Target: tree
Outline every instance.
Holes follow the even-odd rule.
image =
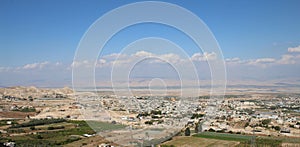
[[[244,126],[244,128],[248,127],[249,126],[249,122],[246,122]]]
[[[263,120],[262,121],[263,126],[264,125],[268,125],[271,121],[271,119],[265,119]]]
[[[212,128],[211,128],[207,131],[211,132],[215,132],[216,131]]]
[[[185,130],[185,136],[190,136],[190,132],[191,134],[190,129],[188,126]]]
[[[30,128],[31,130],[35,130],[36,129],[35,126],[31,126]]]
[[[197,127],[199,127],[198,122],[195,127],[195,133],[198,133],[199,132],[199,128]]]
[[[278,131],[282,130],[281,129],[279,126],[275,126],[274,129]]]
[[[32,96],[28,96],[29,101],[33,101],[33,97]]]
[[[43,138],[39,133],[37,136],[37,139],[43,139]]]

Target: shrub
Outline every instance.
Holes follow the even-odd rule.
[[[160,110],[153,110],[152,109],[151,114],[156,115],[161,115],[162,114]]]
[[[17,124],[10,127],[11,128],[15,128],[28,127],[42,125],[56,123],[64,122],[67,120],[59,118],[57,119],[34,119],[29,121],[29,122],[21,124]]]
[[[191,119],[200,118],[204,116],[204,114],[194,114],[196,113],[192,114]]]
[[[54,126],[50,126],[46,129],[51,130],[60,129],[64,129],[65,127],[64,126],[60,126],[52,127]]]
[[[211,132],[215,132],[215,130],[211,128],[207,131]]]
[[[249,122],[246,122],[245,127],[244,125],[245,128],[249,126]]]
[[[190,132],[191,134],[190,129],[188,126],[185,130],[185,136],[190,136]]]
[[[152,125],[153,123],[153,121],[146,121],[145,124],[147,124]]]
[[[35,137],[37,137],[37,139],[43,139],[43,137],[39,134]]]
[[[35,126],[31,126],[30,128],[31,130],[35,130]]]
[[[263,120],[262,121],[263,126],[264,125],[268,125],[271,121],[271,119],[265,119]]]
[[[282,130],[281,129],[279,126],[275,126],[274,129],[278,131]]]

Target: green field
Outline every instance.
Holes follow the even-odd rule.
[[[107,131],[111,130],[115,130],[122,129],[126,127],[125,125],[117,124],[113,124],[105,122],[93,121],[87,121],[87,124],[97,132]]]
[[[254,137],[249,135],[232,134],[223,133],[207,132],[202,132],[204,133],[200,133],[192,136],[197,137],[205,138],[214,139],[224,140],[233,141],[248,141],[252,139]]]
[[[282,143],[285,142],[297,143],[295,139],[293,139],[285,137],[280,138],[274,137],[266,137],[258,136],[254,137],[249,135],[233,134],[222,133],[208,132],[205,132],[194,135],[193,136],[193,137],[197,137],[204,138],[222,140],[231,141],[235,141],[240,142],[238,146],[247,146],[245,147],[255,144],[255,146],[261,146],[272,147],[281,146]]]
[[[89,121],[88,123],[84,121],[79,121],[69,120],[59,121],[51,119],[47,120],[43,119],[44,120],[37,120],[25,121],[22,123],[11,126],[6,129],[9,133],[0,134],[0,143],[11,141],[15,142],[19,146],[56,146],[65,145],[79,140],[86,139],[82,134],[93,134],[97,133],[89,126],[91,125],[98,131],[102,131],[119,129],[125,127],[124,125],[114,124],[103,122]],[[3,120],[3,125],[5,125]]]

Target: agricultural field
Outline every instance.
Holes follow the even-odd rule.
[[[19,146],[37,146],[35,145],[44,146],[54,146],[67,145],[77,141],[81,141],[81,145],[85,143],[84,140],[89,140],[90,137],[85,137],[84,134],[94,135],[92,137],[97,138],[97,142],[109,142],[99,136],[95,135],[97,133],[87,124],[89,123],[93,125],[97,130],[112,130],[126,127],[118,124],[113,124],[109,123],[92,121],[94,122],[77,121],[61,119],[33,119],[31,120],[23,120],[13,121],[9,120],[13,124],[7,124],[7,120],[2,120],[0,123],[0,128],[1,132],[0,137],[0,143],[2,144],[5,142],[15,142]]]
[[[254,144],[257,146],[264,146],[268,147],[268,146],[272,147],[277,146],[281,146],[283,139],[282,140],[272,137],[253,136],[248,135],[236,134],[221,133],[209,132],[202,132],[204,133],[200,133],[193,136],[195,137],[206,138],[214,139],[232,141],[236,141],[240,143],[236,146],[250,146]]]
[[[189,147],[206,146],[211,146],[209,147],[218,146],[235,146],[239,144],[239,142],[235,141],[220,140],[216,139],[212,139],[196,137],[184,136],[176,136],[170,141],[168,141],[162,144],[161,147],[168,146],[172,146],[172,145],[176,147]]]
[[[233,141],[237,141],[241,142],[244,141],[248,141],[252,139],[253,137],[254,136],[247,135],[233,134],[223,133],[207,132],[202,132],[204,133],[200,133],[192,136],[197,137],[206,138],[213,139],[224,140]]]
[[[204,132],[202,133],[196,134],[192,136],[177,136],[175,137],[171,140],[166,142],[161,145],[162,147],[166,147],[191,146],[191,147],[198,146],[227,146],[246,147],[250,146],[249,147],[254,144],[257,146],[273,147],[280,146],[300,146],[300,141],[298,138],[278,137],[258,136],[254,137],[250,135],[234,134],[222,133],[208,132]]]

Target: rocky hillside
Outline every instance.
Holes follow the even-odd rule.
[[[38,88],[31,86],[32,87],[28,87],[16,86],[18,87],[0,88],[0,98],[17,98],[26,99],[45,98],[65,98],[72,94],[73,94],[73,90],[67,87],[63,88],[56,89],[44,88]]]

